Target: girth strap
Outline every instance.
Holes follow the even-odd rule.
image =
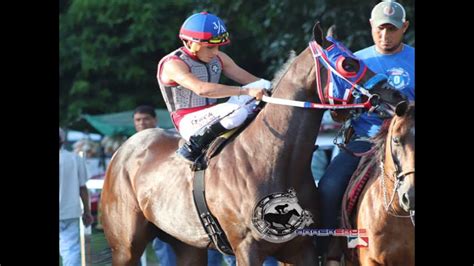
[[[193,183],[193,197],[200,220],[206,232],[216,247],[218,251],[225,255],[234,255],[234,254],[226,236],[216,218],[213,216],[208,208],[205,198],[205,184],[204,180],[205,166],[204,169],[196,169],[194,178]]]

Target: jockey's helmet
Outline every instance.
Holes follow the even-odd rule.
[[[185,20],[181,27],[179,34],[180,39],[187,40],[198,43],[206,43],[212,46],[219,46],[228,44],[230,41],[229,34],[223,21],[218,17],[210,13],[206,12],[201,12],[192,15]]]

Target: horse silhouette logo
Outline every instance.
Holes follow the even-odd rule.
[[[282,214],[284,213],[284,209],[289,206],[287,205],[289,204],[285,204],[281,205],[274,206],[276,207],[274,208],[278,213]]]
[[[298,217],[301,215],[295,210],[297,209],[292,209],[292,210],[286,213],[282,214],[268,213],[264,215],[264,220],[271,224],[271,225],[275,227],[274,223],[282,225],[286,228],[289,228],[286,226],[291,226],[293,225],[289,223],[290,217],[291,219],[293,215],[296,215]]]
[[[309,211],[303,210],[298,203],[298,200],[294,189],[290,189],[286,192],[270,194],[259,201],[254,209],[252,224],[261,237],[270,242],[279,243],[285,242],[290,240],[297,236],[296,231],[297,229],[301,229],[313,223],[312,216]]]

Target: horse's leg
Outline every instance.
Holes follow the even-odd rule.
[[[371,258],[370,253],[368,248],[361,248],[360,250],[359,248],[358,256],[359,262],[361,266],[374,266],[381,265]]]
[[[155,226],[147,221],[139,207],[132,190],[129,186],[124,185],[116,190],[108,189],[103,192],[101,200],[102,213],[101,217],[105,235],[112,252],[112,259],[113,265],[138,265],[139,260],[148,243],[156,236],[157,232]],[[118,173],[115,178],[125,178],[124,173]],[[114,166],[112,161],[109,167]],[[108,185],[107,180],[104,186]]]
[[[330,236],[330,237],[327,254],[326,255],[326,265],[329,266],[337,266],[342,264],[340,262],[342,257],[343,251],[342,245],[343,243],[343,238],[341,237],[336,237]]]
[[[257,244],[251,235],[252,234],[247,234],[246,238],[245,238],[239,243],[234,251],[237,263],[237,266],[262,266],[264,259],[259,255],[258,250]]]
[[[180,241],[173,239],[170,243],[176,255],[177,266],[194,266],[192,265],[200,266],[198,265],[207,266],[207,249],[203,249],[194,247],[186,244]]]
[[[286,247],[280,249],[274,256],[280,261],[285,261],[287,262],[280,265],[294,265],[315,266],[319,265],[319,261],[317,251],[312,239],[309,237],[303,240]]]
[[[120,223],[106,219],[104,219],[105,223],[104,228],[108,228],[109,233],[106,236],[112,251],[112,265],[125,265],[127,266],[138,265],[141,256],[145,250],[146,246],[153,236],[153,227],[144,217],[142,213],[130,212],[129,214],[120,216]]]

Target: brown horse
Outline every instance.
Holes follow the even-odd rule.
[[[415,186],[414,182],[415,176],[414,154],[415,136],[415,105],[400,104],[396,108],[396,114],[389,123],[388,129],[384,130],[374,138],[376,150],[375,163],[367,184],[359,200],[356,212],[356,228],[366,229],[369,243],[369,247],[358,249],[358,257],[360,265],[414,265],[414,234]]]
[[[292,187],[296,193],[301,208],[310,212],[315,222],[319,222],[317,190],[312,177],[310,165],[314,146],[323,113],[322,109],[308,109],[268,104],[248,127],[230,141],[223,150],[211,159],[205,174],[206,200],[210,210],[220,224],[230,243],[239,265],[261,265],[266,256],[273,256],[282,262],[301,265],[317,265],[317,255],[311,236],[298,236],[286,242],[280,243],[269,242],[256,233],[252,223],[252,215],[257,202],[269,194],[286,191]],[[136,265],[148,242],[157,236],[171,245],[176,253],[178,265],[207,265],[207,247],[214,247],[199,220],[192,195],[192,186],[193,173],[185,163],[175,155],[180,137],[160,129],[148,129],[134,135],[115,153],[108,166],[101,201],[104,232],[111,248],[114,265]],[[277,82],[272,97],[301,101],[317,101],[315,72],[322,75],[321,84],[326,85],[326,68],[316,68],[311,51],[307,48],[297,56]],[[313,38],[324,49],[331,45],[323,36],[320,26],[316,24],[313,31]],[[381,84],[370,90],[382,94],[381,98],[394,101],[394,91]],[[353,60],[344,60],[341,66],[349,68],[354,66]],[[360,82],[368,81],[374,74],[369,71]]]

